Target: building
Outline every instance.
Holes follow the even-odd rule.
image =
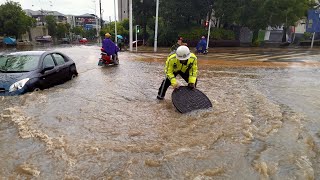
[[[304,34],[306,31],[306,19],[301,19],[303,20],[299,20],[297,23],[297,26],[295,28],[295,33],[300,34]]]
[[[98,24],[99,19],[96,15],[92,14],[74,15],[65,15],[57,11],[51,11],[41,10],[35,11],[28,9],[27,9],[23,11],[25,11],[27,15],[36,19],[36,25],[39,26],[45,26],[46,24],[45,17],[49,15],[55,16],[57,24],[58,23],[67,23],[71,25],[71,27],[81,26],[82,27],[87,30],[94,28],[97,30],[99,22]]]
[[[75,16],[73,15],[66,15],[67,19],[67,23],[70,24],[71,28],[74,28],[76,24],[75,20]]]
[[[301,38],[306,31],[306,20],[304,19],[300,20],[296,23],[296,26],[290,26],[287,31],[287,35],[286,37],[287,41],[291,41],[293,39],[297,40],[297,39]],[[265,32],[265,36],[264,39],[265,41],[278,42],[282,42],[283,32],[283,27],[271,28],[273,27],[268,27]]]
[[[72,17],[74,18],[74,24],[71,24],[71,26],[76,26],[80,27],[78,26],[85,28],[83,29],[89,30],[95,28],[93,29],[98,29],[98,23],[99,19],[96,15],[92,14],[88,14],[88,13],[83,15],[77,16]]]
[[[38,26],[42,26],[46,25],[45,17],[49,15],[55,16],[57,23],[67,23],[67,17],[63,14],[57,11],[50,11],[42,10],[34,11],[29,9],[25,9],[27,10],[24,10],[28,16],[33,17],[35,20],[36,18],[36,25]]]
[[[124,19],[128,19],[129,17],[129,0],[118,0],[118,19],[119,21],[123,21]]]

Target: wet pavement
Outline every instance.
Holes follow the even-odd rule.
[[[166,53],[120,53],[120,65],[116,67],[101,67],[97,66],[100,51],[98,46],[77,46],[50,48],[66,53],[76,62],[79,74],[77,78],[64,84],[46,90],[13,97],[0,97],[0,176],[4,179],[197,179],[320,179],[320,123],[319,119],[320,99],[320,54],[316,50],[300,49],[214,49],[207,55],[199,55],[199,79],[198,88],[206,94],[213,103],[213,109],[183,115],[177,112],[171,102],[171,88],[164,101],[156,100],[157,91],[164,76],[163,69]],[[182,79],[178,78],[183,85]]]

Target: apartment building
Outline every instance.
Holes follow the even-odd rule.
[[[49,15],[55,16],[57,23],[67,23],[67,17],[63,14],[57,11],[50,11],[42,10],[34,11],[29,9],[25,9],[27,10],[24,10],[28,16],[33,17],[35,20],[36,18],[36,25],[39,26],[45,26],[46,24],[45,17]]]
[[[118,0],[118,19],[119,21],[123,21],[124,19],[128,19],[129,17],[129,0]]]
[[[71,24],[71,26],[80,26],[87,30],[92,29],[97,29],[98,25],[99,18],[95,15],[94,14],[90,14],[86,13],[88,14],[78,15],[80,16],[76,16],[72,17],[74,18],[74,24]]]

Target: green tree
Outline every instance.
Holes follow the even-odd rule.
[[[97,30],[93,28],[92,29],[86,30],[84,31],[84,35],[83,36],[89,39],[95,39],[96,37]]]
[[[49,15],[45,17],[45,19],[47,26],[48,30],[48,34],[53,37],[56,37],[57,35],[57,27],[56,18],[54,16],[50,15]]]
[[[158,27],[159,25],[158,34],[158,45],[161,46],[171,46],[176,43],[177,37],[179,32],[167,23],[165,22],[164,18],[160,17],[159,18],[159,22]],[[155,29],[155,18],[149,20],[151,21],[147,23],[150,25],[147,29],[148,33],[149,34],[151,35],[149,39],[148,38],[148,43],[153,45],[154,39]]]
[[[211,10],[212,10],[213,0],[184,0],[183,2],[174,0],[160,0],[160,4],[159,15],[163,20],[164,23],[162,28],[168,28],[166,29],[162,29],[158,36],[162,36],[161,32],[169,34],[164,34],[163,36],[169,35],[168,40],[169,42],[176,40],[174,36],[174,40],[170,39],[172,34],[178,34],[179,31],[195,26],[201,26],[201,20],[206,18]],[[133,13],[135,24],[140,25],[142,29],[142,34],[144,39],[153,38],[154,34],[149,34],[152,32],[154,33],[154,21],[156,5],[155,1],[145,0],[133,0]]]
[[[71,25],[68,23],[66,23],[65,26],[67,28],[67,32],[70,32],[71,28]]]
[[[165,22],[166,22],[175,29],[184,29],[191,26],[196,24],[199,25],[202,19],[206,19],[209,13],[211,12],[213,3],[212,0],[185,0],[183,4],[181,1],[171,0],[166,0],[161,3],[162,8],[160,10],[160,15],[164,18]]]
[[[58,25],[57,23],[57,29],[55,30],[57,30],[56,34],[58,38],[64,38],[68,32],[68,28],[67,28],[66,24],[59,23]]]
[[[129,19],[124,19],[121,23],[125,30],[129,31]]]
[[[23,10],[22,9],[19,3],[14,2],[10,1],[8,1],[4,4],[0,6],[0,34],[10,36],[15,36],[17,39],[21,37],[22,34],[26,33],[29,29],[31,27],[34,25],[34,21],[32,17],[27,16]]]
[[[253,36],[252,41],[254,43],[258,40],[259,30],[267,28],[270,23],[269,24],[268,18],[269,20],[268,11],[267,13],[264,4],[264,2],[269,0],[246,0],[241,3],[240,9],[240,13],[239,22],[241,26],[250,28],[253,32]]]
[[[129,29],[126,29],[124,26],[128,26],[126,27],[129,28],[128,22],[126,19],[125,21],[119,22],[117,22],[117,34],[121,34],[120,35],[128,37],[129,35]],[[115,24],[115,22],[112,22],[107,25],[100,31],[100,35],[103,37],[104,37],[106,32],[110,33],[113,37],[114,40]]]
[[[77,27],[73,27],[70,31],[75,34],[78,35],[79,35],[83,36],[84,32],[84,29],[82,27],[76,26]]]
[[[146,30],[148,25],[148,20],[153,18],[154,15],[155,17],[155,11],[156,5],[155,1],[145,0],[133,0],[133,13],[135,24],[140,25],[143,30],[142,31],[143,39],[145,39],[149,36],[148,35]]]
[[[213,6],[214,12],[214,16],[218,17],[220,19],[220,23],[223,24],[230,23],[228,24],[235,23],[239,23],[240,19],[239,19],[241,11],[241,6],[243,6],[243,1],[237,0],[215,0]]]
[[[279,26],[279,27],[283,26],[283,36],[282,41],[285,42],[286,40],[286,36],[287,30],[289,26],[295,26],[297,21],[301,19],[306,16],[307,10],[312,7],[315,3],[313,0],[280,0],[282,1],[276,0],[269,0],[264,3],[265,12],[268,12],[269,24],[270,26],[275,27]]]
[[[306,16],[307,10],[314,4],[314,0],[245,0],[239,5],[240,13],[239,21],[242,26],[246,26],[250,28],[254,32],[253,41],[254,42],[257,40],[259,31],[260,29],[264,29],[269,26],[274,27],[283,27],[284,31],[283,32],[283,41],[287,40],[286,39],[286,31],[289,26],[294,26],[298,20]]]

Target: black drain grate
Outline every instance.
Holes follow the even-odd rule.
[[[181,113],[187,113],[196,110],[204,109],[208,109],[212,107],[212,103],[211,102],[206,95],[199,90],[197,89],[191,89],[186,86],[182,86],[178,89],[174,90],[172,94],[172,101],[177,110]]]

